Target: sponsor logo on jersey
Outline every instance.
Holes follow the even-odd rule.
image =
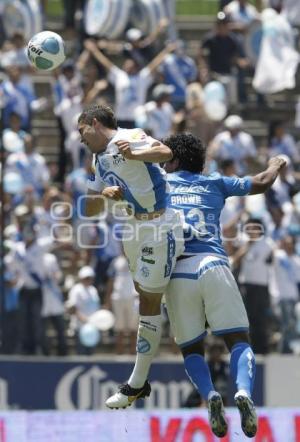
[[[131,135],[131,139],[135,141],[142,141],[146,139],[146,135],[145,132],[139,129],[137,130],[132,132]]]
[[[108,159],[104,157],[105,158],[101,158],[100,161],[100,165],[104,170],[108,170],[110,166],[109,160]]]
[[[209,193],[209,186],[193,185],[180,185],[172,184],[170,185],[172,193],[173,192],[180,193]]]
[[[113,163],[116,167],[117,166],[126,161],[124,157],[120,154],[117,154],[113,155]]]
[[[148,267],[147,266],[143,266],[141,269],[141,274],[142,272],[143,277],[148,278],[150,274],[150,271]]]
[[[94,180],[95,182],[95,174],[94,173],[90,173],[89,178],[88,176],[88,180],[93,182]]]
[[[153,255],[153,247],[148,247],[146,246],[142,248],[142,256],[146,256]]]

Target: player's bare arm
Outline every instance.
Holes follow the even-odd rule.
[[[173,158],[173,155],[171,149],[162,143],[158,141],[156,141],[152,144],[150,148],[148,148],[137,150],[131,150],[129,142],[121,140],[116,143],[118,147],[121,154],[127,159],[136,160],[145,162],[158,163],[169,161]]]
[[[252,182],[251,195],[264,193],[267,190],[272,186],[281,170],[286,166],[286,161],[278,156],[277,157],[271,158],[267,169],[256,176],[252,177]]]

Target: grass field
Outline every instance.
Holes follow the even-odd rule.
[[[215,15],[217,11],[218,7],[218,0],[176,0],[176,10],[178,15]],[[56,17],[61,16],[63,11],[62,4],[62,0],[48,0],[47,11],[48,15],[52,17]]]

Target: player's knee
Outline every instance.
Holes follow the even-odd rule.
[[[140,295],[140,304],[139,311],[140,309],[140,314],[144,316],[150,316],[159,315],[161,312],[161,302],[162,294],[154,293],[149,293],[141,292]]]
[[[244,342],[249,344],[250,342],[249,334],[246,332],[236,332],[234,333],[230,333],[223,336],[224,340],[229,352],[231,351],[232,347],[238,343]]]
[[[191,354],[199,354],[202,356],[204,356],[204,343],[202,340],[195,343],[191,344],[190,344],[187,346],[181,347],[181,351],[184,358]]]

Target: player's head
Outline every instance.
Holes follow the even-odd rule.
[[[181,134],[173,135],[167,138],[163,141],[172,151],[173,155],[173,159],[165,165],[166,171],[170,173],[180,170],[185,170],[194,173],[200,173],[203,171],[205,163],[206,148],[205,147],[200,139],[189,133],[183,133]]]
[[[103,105],[92,105],[82,112],[78,119],[78,129],[81,135],[81,141],[86,144],[89,149],[92,153],[98,153],[104,151],[110,136],[110,130],[117,130],[117,122],[113,111],[110,107]]]

